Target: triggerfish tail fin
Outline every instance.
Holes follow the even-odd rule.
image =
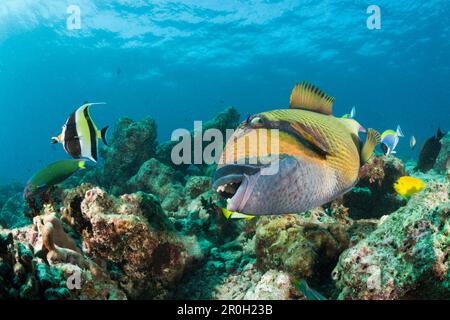
[[[400,125],[398,125],[396,131],[397,136],[402,137],[404,137],[404,135],[401,129]]]
[[[109,127],[110,126],[108,126],[104,127],[102,130],[101,128],[100,134],[103,142],[107,147],[108,145],[106,138],[106,133]]]
[[[309,287],[309,286],[306,281],[307,280],[301,279],[296,281],[295,280],[294,284],[303,294],[306,298],[308,300],[327,300],[324,296],[315,290]]]
[[[366,140],[363,147],[362,146],[361,155],[361,162],[364,163],[368,161],[370,159],[374,152],[375,147],[379,144],[381,140],[380,135],[377,131],[371,128],[369,128],[367,132],[367,135]]]
[[[290,109],[302,109],[316,112],[328,115],[332,115],[332,107],[335,99],[325,93],[317,87],[309,83],[303,81],[296,85],[292,91],[290,98]]]
[[[254,218],[256,217],[254,216],[248,215],[236,212],[234,212],[230,211],[225,208],[221,208],[222,212],[226,219],[243,219],[250,220]]]

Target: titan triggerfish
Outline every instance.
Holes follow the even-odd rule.
[[[349,118],[337,118],[332,115],[332,106],[335,100],[315,86],[306,82],[301,82],[295,86],[291,94],[289,109],[280,109],[259,113],[251,116],[238,127],[227,143],[219,161],[213,180],[213,189],[228,200],[226,210],[251,215],[260,215],[300,213],[331,201],[350,190],[357,181],[360,167],[372,156],[375,147],[380,141],[380,134],[373,129],[365,130],[356,120]],[[364,145],[360,142],[359,132],[367,133]]]

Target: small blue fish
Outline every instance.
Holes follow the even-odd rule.
[[[345,114],[341,117],[344,118],[354,119],[356,115],[356,108],[353,106],[350,113],[349,114]]]
[[[381,138],[381,146],[383,151],[385,155],[395,154],[396,153],[395,149],[399,141],[399,137],[404,137],[404,135],[399,125],[398,124],[396,131],[392,130],[387,130],[382,133]]]

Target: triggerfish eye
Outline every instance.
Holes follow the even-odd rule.
[[[253,127],[258,127],[262,125],[263,125],[263,121],[261,117],[258,116],[254,117],[254,118],[250,120],[250,125]]]

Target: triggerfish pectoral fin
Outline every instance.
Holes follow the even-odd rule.
[[[367,134],[366,140],[363,147],[361,151],[361,162],[364,163],[368,161],[370,159],[374,152],[375,147],[379,144],[381,140],[380,135],[377,131],[371,128],[369,128]]]

